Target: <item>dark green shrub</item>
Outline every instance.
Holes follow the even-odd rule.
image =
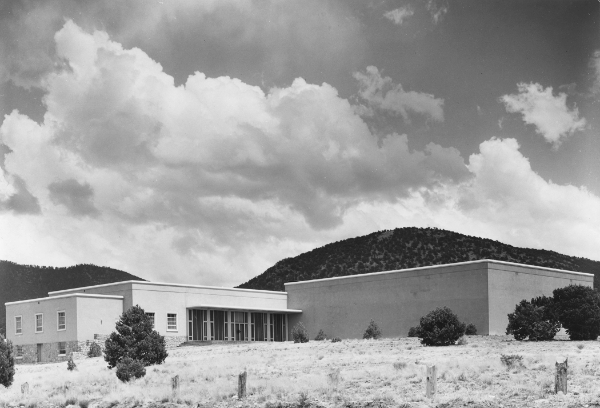
[[[578,285],[570,285],[564,288],[556,289],[553,292],[554,298],[554,309],[559,321],[566,330],[571,340],[596,340],[600,334],[600,296],[594,289],[586,286]]]
[[[90,358],[98,357],[102,356],[102,351],[101,347],[98,343],[94,342],[90,345],[90,346],[87,356]]]
[[[381,332],[378,326],[374,320],[371,320],[369,325],[365,331],[363,335],[363,339],[379,339],[381,336]]]
[[[545,296],[534,298],[529,302],[525,300],[516,305],[514,313],[508,314],[509,323],[506,330],[506,334],[512,334],[516,340],[524,340],[528,338],[532,341],[544,341],[553,339],[556,334],[560,329],[560,324],[555,312],[553,299]]]
[[[477,335],[477,331],[476,326],[472,323],[470,323],[466,325],[465,332],[466,335]]]
[[[465,324],[460,322],[457,316],[447,307],[444,307],[435,309],[420,319],[419,336],[423,345],[430,346],[446,346],[454,344],[465,333]]]
[[[76,365],[72,358],[72,356],[70,356],[67,362],[67,368],[70,372],[71,371],[75,370],[77,366]]]
[[[333,337],[331,341],[333,343],[340,342],[342,341],[341,338],[337,337]]]
[[[9,387],[13,383],[15,371],[14,366],[14,359],[13,355],[12,344],[10,341],[6,341],[4,337],[0,333],[0,383],[5,387]]]
[[[104,358],[107,363],[109,368],[113,368],[123,359],[128,357],[134,360],[138,360],[145,366],[162,363],[168,355],[165,342],[164,337],[154,330],[152,320],[147,316],[142,308],[136,305],[123,313],[116,325],[116,332],[111,333],[105,343]]]
[[[305,343],[309,342],[308,333],[302,322],[298,322],[292,329],[292,336],[294,343]]]
[[[116,373],[118,379],[124,382],[128,382],[133,379],[140,378],[145,376],[146,372],[143,361],[133,359],[129,357],[125,357],[117,363],[116,368],[117,368]]]
[[[419,337],[419,328],[418,326],[416,327],[411,327],[408,332],[408,337]]]
[[[326,339],[326,336],[323,330],[321,329],[317,335],[314,340],[317,341],[322,341]]]

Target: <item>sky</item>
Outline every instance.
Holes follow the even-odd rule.
[[[401,227],[435,227],[512,244],[600,260],[600,2],[596,0],[565,1],[327,0],[156,0],[49,0],[45,1],[5,0],[0,5],[0,259],[26,264],[61,266],[89,263],[117,268],[149,280],[222,286],[240,285],[279,261],[338,240]]]

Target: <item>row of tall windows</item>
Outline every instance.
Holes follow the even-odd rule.
[[[34,315],[34,321],[35,333],[42,333],[44,330],[44,313],[39,313]],[[66,311],[57,311],[57,331],[62,331],[66,330]],[[19,335],[23,333],[23,315],[13,317],[15,320],[15,334]]]
[[[250,313],[246,312],[194,309],[188,309],[188,340],[197,340],[204,341],[215,340],[238,341],[285,341],[286,337],[286,318],[285,314],[254,312]]]

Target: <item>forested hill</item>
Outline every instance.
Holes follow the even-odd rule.
[[[270,290],[284,290],[284,283],[307,280],[434,265],[461,262],[482,259],[492,259],[546,267],[591,273],[595,274],[594,283],[595,288],[600,287],[600,262],[564,255],[551,251],[516,247],[488,239],[469,236],[445,230],[426,228],[400,228],[400,229],[381,231],[367,235],[335,242],[291,258],[285,259],[238,287],[243,288]]]
[[[86,264],[77,265],[69,267],[45,267],[30,265],[22,265],[7,261],[0,261],[0,333],[5,333],[6,321],[5,302],[24,300],[34,298],[46,297],[48,292],[79,287],[130,280],[144,280],[136,276],[116,269]]]

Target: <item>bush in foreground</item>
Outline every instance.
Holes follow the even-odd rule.
[[[137,360],[145,366],[162,363],[168,355],[165,342],[164,337],[154,330],[151,319],[147,316],[142,308],[136,305],[123,313],[116,325],[116,332],[111,333],[105,344],[104,358],[107,363],[109,368],[115,367],[119,362],[125,358],[130,358],[133,360]]]
[[[592,288],[580,285],[571,285],[553,291],[554,310],[559,321],[566,330],[571,340],[596,340],[600,334],[600,295]]]
[[[98,343],[94,342],[90,345],[90,347],[88,351],[87,356],[90,358],[98,357],[102,356],[102,351],[101,347]]]
[[[129,357],[125,357],[115,366],[117,367],[116,374],[118,379],[124,382],[129,382],[130,380],[143,377],[146,373],[143,361],[133,359]]]
[[[476,326],[472,323],[470,323],[466,325],[465,331],[465,335],[477,335],[477,330]]]
[[[415,327],[411,327],[408,332],[408,337],[419,337],[419,327],[417,326]]]
[[[67,367],[68,371],[72,371],[76,369],[77,366],[73,360],[72,356],[70,356],[67,362]]]
[[[14,358],[12,352],[12,344],[10,341],[6,341],[4,337],[0,333],[0,383],[5,387],[9,387],[13,383],[15,371],[14,366]]]
[[[381,336],[381,332],[378,326],[374,320],[371,320],[370,323],[365,331],[363,335],[363,339],[379,339]]]
[[[446,346],[455,344],[458,339],[465,333],[465,324],[460,322],[457,316],[447,307],[443,307],[435,309],[420,319],[419,333],[419,337],[422,344],[428,346]]]
[[[294,343],[305,343],[309,342],[308,333],[302,322],[298,322],[292,329],[292,336]]]
[[[317,341],[322,341],[326,339],[326,336],[323,330],[321,329],[317,335],[314,340]]]
[[[340,342],[342,341],[340,337],[333,337],[331,341],[333,343]]]
[[[523,340],[528,339],[532,341],[544,341],[553,339],[560,329],[560,325],[554,309],[554,302],[552,298],[544,296],[540,296],[529,301],[523,300],[515,306],[515,312],[508,315],[509,323],[506,330],[506,334],[512,334],[516,340]]]

